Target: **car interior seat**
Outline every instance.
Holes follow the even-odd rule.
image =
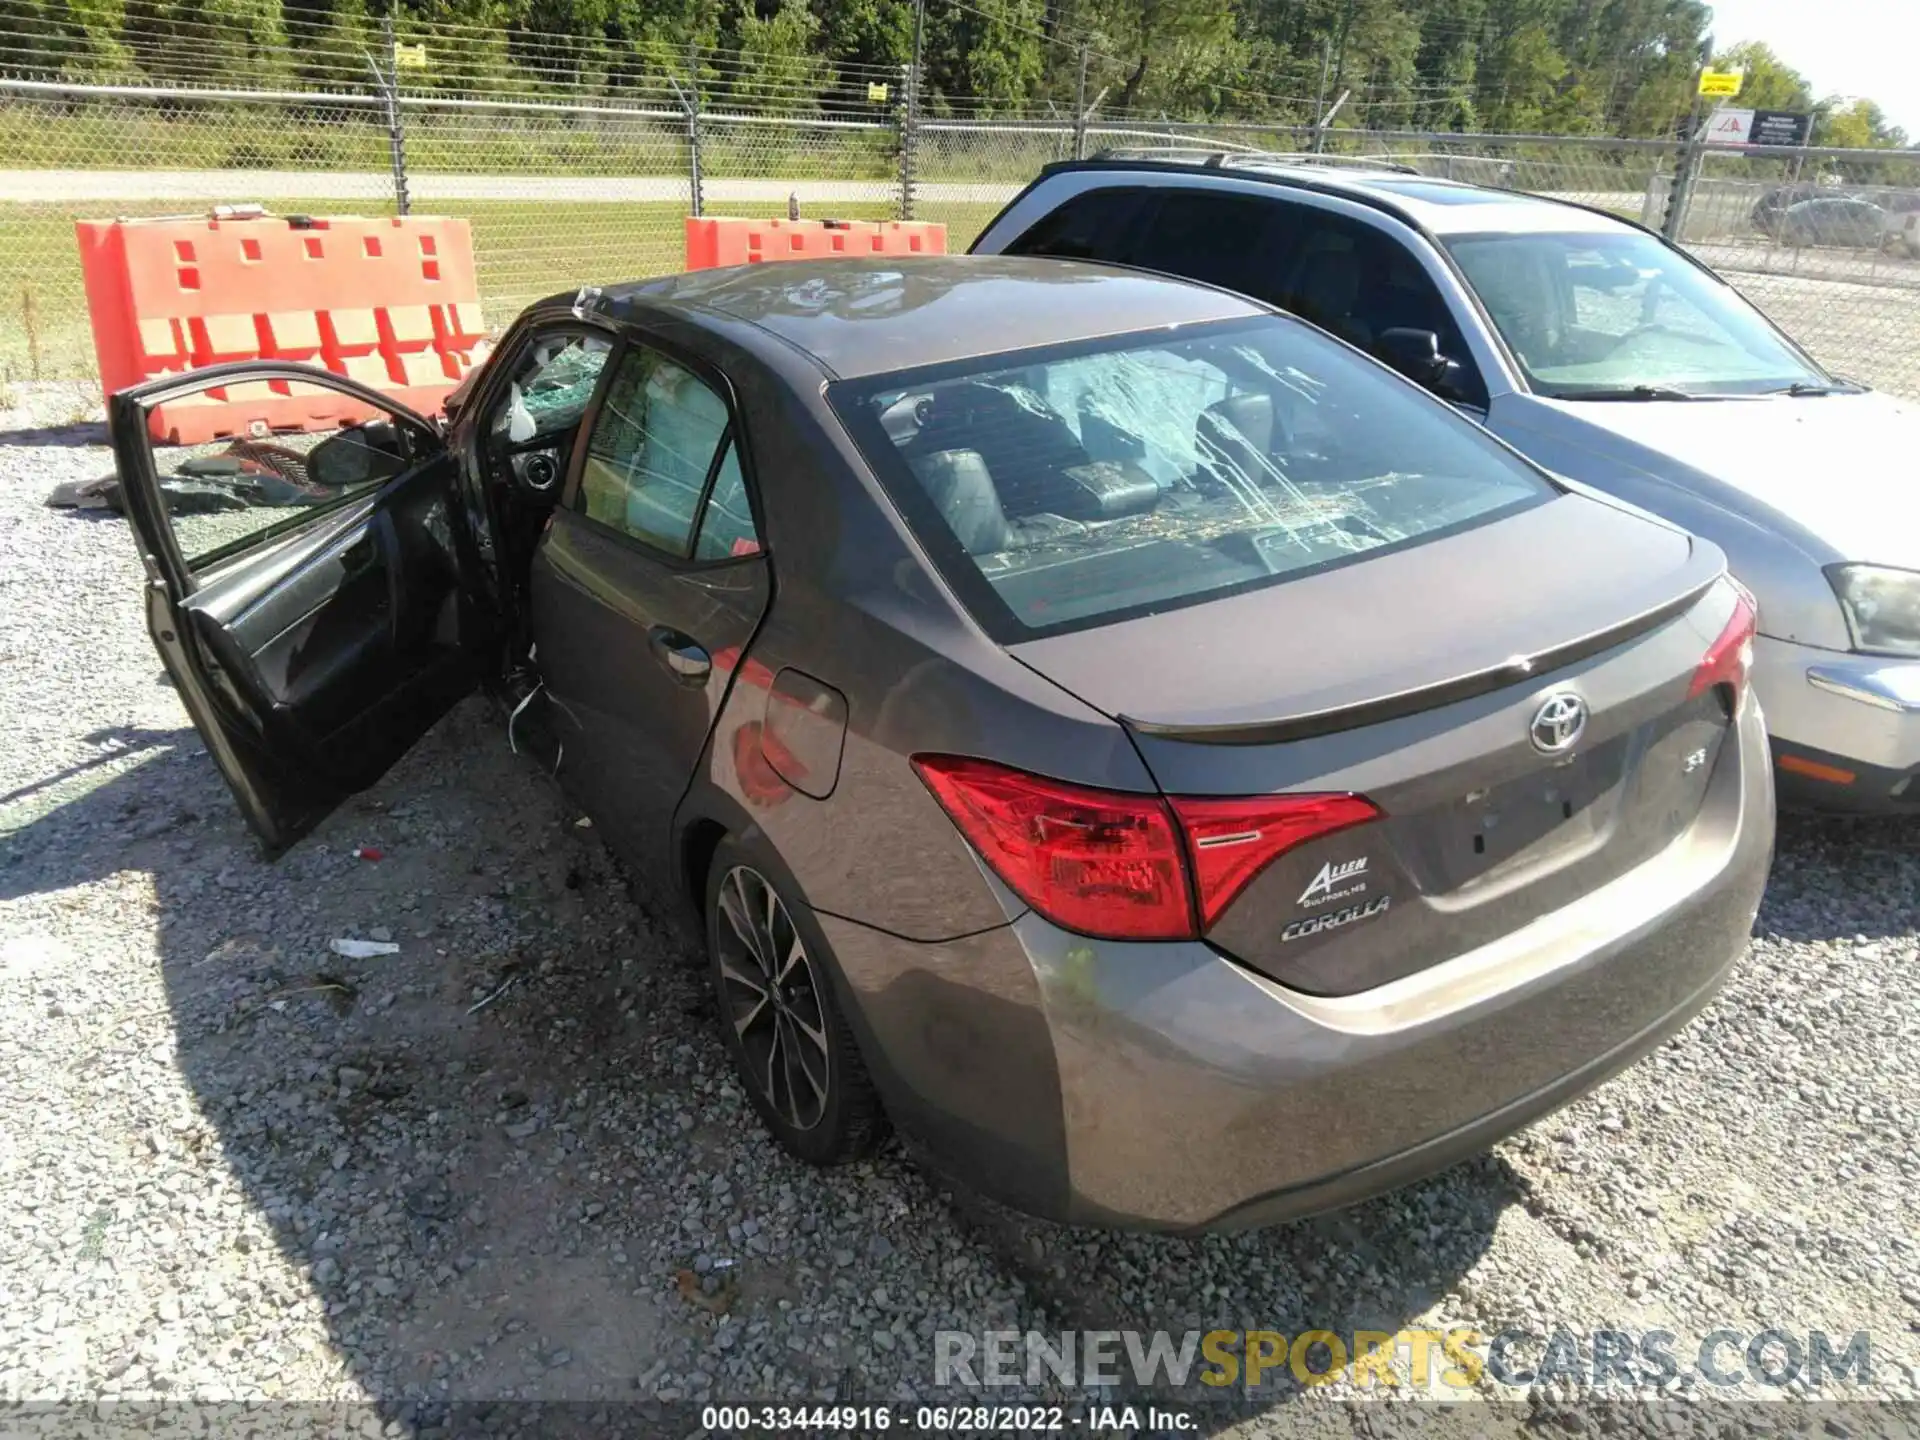
[[[1290,290],[1292,302],[1288,307],[1303,318],[1353,344],[1364,347],[1372,345],[1373,330],[1355,313],[1363,291],[1363,269],[1359,258],[1351,249],[1328,247],[1313,249],[1302,259]]]
[[[1270,393],[1249,392],[1218,401],[1204,409],[1196,422],[1195,445],[1201,476],[1231,487],[1268,483],[1275,475],[1273,456],[1276,429],[1274,399]]]
[[[1034,403],[1002,386],[975,382],[937,391],[926,410],[919,432],[905,449],[909,459],[946,451],[971,451],[981,458],[1006,516],[1015,517],[1046,513],[1072,515],[1080,497],[1067,471],[1089,465],[1092,459],[1066,421],[1032,396]]]
[[[1081,443],[1094,461],[1139,462],[1146,456],[1146,440],[1109,417],[1102,403],[1091,395],[1081,396],[1077,409]]]
[[[1381,283],[1361,298],[1361,313],[1366,323],[1376,336],[1394,328],[1409,328],[1433,332],[1441,339],[1443,350],[1447,350],[1455,328],[1433,283],[1409,256],[1397,255],[1389,260]]]
[[[910,468],[968,554],[983,555],[1004,551],[1012,544],[1012,532],[988,465],[977,450],[955,449],[921,453],[909,458]]]

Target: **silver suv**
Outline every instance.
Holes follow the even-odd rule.
[[[1783,797],[1819,807],[1920,813],[1920,490],[1907,477],[1920,444],[1920,409],[1832,375],[1719,277],[1656,234],[1597,209],[1383,168],[1340,168],[1305,157],[1218,155],[1195,158],[1108,158],[1050,166],[985,229],[973,251],[1076,257],[1149,268],[1217,284],[1294,312],[1450,400],[1545,468],[1656,513],[1720,545],[1760,604],[1754,680],[1769,720]]]

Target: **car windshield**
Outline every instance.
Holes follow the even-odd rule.
[[[1624,230],[1610,233],[1497,235],[1458,237],[1447,243],[1536,392],[1559,398],[1642,396],[1753,394],[1833,382],[1796,352],[1761,315],[1730,289],[1649,235]]]
[[[1435,538],[1551,498],[1557,492],[1543,476],[1445,405],[1366,358],[1287,318],[1265,317],[982,360],[832,387],[831,399],[919,538],[989,632],[1006,641],[1069,630],[1249,589]]]

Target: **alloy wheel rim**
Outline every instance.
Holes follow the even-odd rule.
[[[805,944],[775,889],[751,867],[739,866],[730,870],[719,885],[717,943],[723,1015],[740,1044],[748,1077],[775,1111],[798,1130],[812,1129],[824,1118],[829,1094],[829,1053],[821,986]]]

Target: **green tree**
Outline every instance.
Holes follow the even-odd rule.
[[[1190,101],[1201,71],[1216,81],[1224,79],[1238,53],[1235,12],[1217,0],[1109,0],[1086,9],[1096,45],[1103,55],[1099,84],[1108,87],[1107,108],[1127,112],[1183,109],[1182,96]]]
[[[537,78],[513,64],[507,27],[515,16],[508,0],[410,0],[392,11],[396,42],[424,46],[428,59],[427,69],[402,73],[402,83],[408,87],[448,93],[495,92],[524,93],[536,87]]]
[[[1485,28],[1485,0],[1436,0],[1423,20],[1411,103],[1407,107],[1407,117],[1417,128],[1471,130],[1479,123],[1475,97],[1481,37]]]
[[[935,110],[979,107],[990,113],[1036,98],[1044,75],[1043,0],[984,0],[979,6],[964,9],[928,0],[923,51],[926,73],[923,98]]]
[[[897,83],[898,73],[912,58],[913,6],[900,0],[816,0],[815,11],[821,22],[821,39],[827,51],[838,64],[888,71],[889,83]]]
[[[1835,97],[1823,102],[1816,116],[1813,144],[1838,148],[1904,148],[1908,138],[1903,129],[1891,123],[1877,102],[1865,98],[1843,99]]]
[[[1545,24],[1537,19],[1506,34],[1481,54],[1477,78],[1478,110],[1493,131],[1509,133],[1540,133],[1549,128],[1548,114],[1554,109],[1569,67]]]
[[[1679,133],[1693,111],[1698,72],[1711,54],[1707,31],[1711,11],[1697,0],[1618,0],[1605,23],[1623,26],[1627,40],[1613,46],[1606,125],[1614,133],[1630,136],[1665,136]]]
[[[1732,46],[1715,54],[1712,64],[1715,70],[1740,69],[1744,77],[1738,103],[1743,107],[1805,112],[1813,108],[1812,90],[1804,76],[1781,60],[1767,44],[1755,41]]]
[[[107,80],[123,76],[132,62],[121,40],[126,11],[119,0],[0,0],[0,30],[7,34],[16,53],[6,64],[16,72],[76,81]]]
[[[732,40],[739,53],[731,58],[732,78],[727,87],[727,101],[737,108],[771,114],[799,114],[817,110],[819,97],[831,81],[831,69],[818,47],[820,24],[804,0],[780,0],[772,12],[762,17],[750,0],[745,0],[735,22]]]
[[[292,73],[292,56],[283,22],[280,0],[126,0],[122,37],[136,64],[153,80],[162,83],[203,84],[215,79],[241,88],[272,88],[286,85]]]
[[[324,90],[363,85],[369,77],[365,56],[378,53],[381,41],[378,22],[368,14],[363,0],[287,0],[283,7],[283,23],[293,52],[291,58],[294,82],[301,88]]]

